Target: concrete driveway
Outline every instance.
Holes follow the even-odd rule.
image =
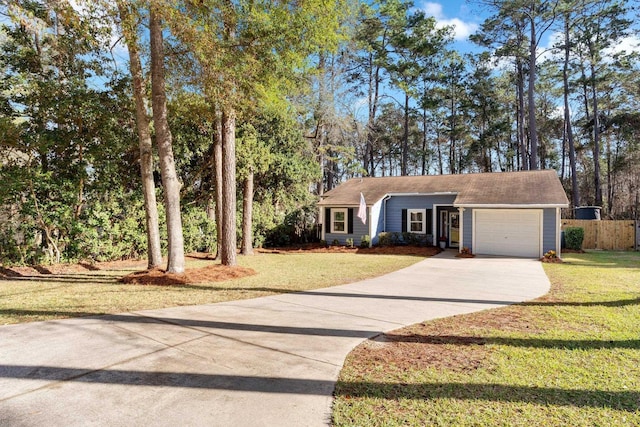
[[[426,320],[503,306],[535,298],[548,292],[549,284],[540,262],[534,260],[494,258],[456,259],[450,251],[382,277],[327,289],[201,306],[180,307],[107,316],[32,323],[0,327],[0,426],[322,426],[330,423],[332,391],[345,357],[360,342],[381,333]]]

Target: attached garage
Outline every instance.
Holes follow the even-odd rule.
[[[478,254],[524,257],[536,258],[542,256],[543,234],[543,209],[474,209],[473,214],[473,242],[474,252]]]

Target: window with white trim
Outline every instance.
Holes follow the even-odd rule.
[[[331,209],[331,232],[337,234],[348,234],[348,209]]]
[[[407,231],[412,233],[425,234],[426,232],[426,211],[423,209],[407,209]]]

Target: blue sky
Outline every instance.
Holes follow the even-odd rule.
[[[469,4],[466,0],[432,1],[416,0],[415,7],[423,10],[426,14],[434,17],[440,25],[454,26],[455,48],[463,52],[474,49],[474,44],[468,41],[468,37],[475,32],[486,17],[486,12],[483,13],[480,6],[473,4]]]

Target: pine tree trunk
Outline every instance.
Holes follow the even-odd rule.
[[[220,258],[221,241],[223,237],[222,222],[222,218],[223,214],[222,209],[223,204],[222,199],[222,151],[222,118],[220,115],[216,117],[216,125],[215,129],[213,153],[214,161],[214,185],[216,226],[216,259]]]
[[[427,150],[427,128],[428,124],[427,117],[427,111],[426,106],[423,110],[423,118],[422,116],[423,121],[422,142],[421,165],[421,174],[426,176]]]
[[[374,148],[374,142],[375,120],[377,113],[379,99],[380,81],[380,67],[374,64],[373,56],[370,53],[369,60],[370,69],[369,67],[368,101],[369,105],[368,111],[367,132],[367,142],[366,155],[368,155],[368,163],[369,167],[368,172],[370,177],[375,177]]]
[[[401,175],[404,176],[408,175],[408,150],[409,128],[409,96],[408,92],[405,92],[404,120],[404,127],[403,138],[401,164]]]
[[[180,183],[177,176],[172,147],[172,136],[168,125],[164,73],[164,58],[162,29],[160,20],[153,6],[150,9],[150,37],[151,59],[152,100],[154,124],[159,155],[164,194],[168,235],[168,258],[167,273],[184,274],[185,266],[183,236],[180,209]]]
[[[537,38],[534,20],[532,17],[530,23],[530,45],[528,79],[528,105],[529,127],[530,153],[530,170],[536,170],[540,168],[538,157],[538,141],[536,117],[535,94],[536,64],[536,36]]]
[[[147,237],[147,256],[149,269],[159,268],[162,262],[158,214],[153,173],[153,159],[152,142],[149,127],[150,120],[146,113],[145,102],[145,87],[136,34],[136,29],[133,25],[131,16],[126,5],[122,1],[118,1],[118,7],[130,59],[130,70],[133,81],[133,89],[136,111],[136,122],[138,134],[140,158],[140,168],[144,201]]]
[[[250,169],[247,176],[244,181],[243,192],[243,209],[242,228],[243,235],[241,247],[241,253],[244,255],[253,255],[252,213],[254,189],[254,173],[252,169]]]
[[[571,175],[572,189],[572,201],[574,208],[580,206],[580,193],[577,179],[576,156],[570,112],[569,99],[570,90],[569,85],[568,72],[570,57],[569,17],[565,16],[564,34],[565,36],[565,54],[563,68],[563,81],[564,111],[565,131],[569,153],[569,159]]]
[[[593,149],[594,169],[595,202],[595,206],[603,206],[603,201],[601,179],[600,160],[601,156],[599,118],[599,111],[597,95],[596,71],[593,62],[593,53],[590,67],[591,75],[592,104],[593,112],[593,139],[594,145]],[[590,44],[590,52],[592,48]]]
[[[438,164],[439,174],[442,175],[444,174],[444,167],[442,150],[440,138],[440,131],[438,128],[436,131],[436,140],[437,154]]]
[[[518,143],[520,154],[520,168],[523,170],[529,170],[529,165],[527,145],[525,137],[525,119],[524,96],[524,83],[523,79],[524,73],[521,61],[518,59],[517,71],[518,75],[517,91],[518,105]]]
[[[222,212],[221,216],[222,228],[222,234],[219,243],[221,263],[227,266],[235,266],[237,263],[237,257],[236,250],[237,246],[236,227],[236,170],[235,147],[235,132],[236,120],[235,111],[229,107],[222,115]]]

